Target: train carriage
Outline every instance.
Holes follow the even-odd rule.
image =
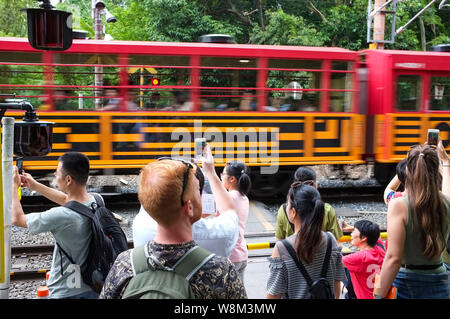
[[[424,143],[427,139],[427,130],[431,128],[439,129],[445,146],[448,150],[450,138],[450,52],[429,52],[378,50],[366,50],[361,52],[369,69],[368,82],[368,98],[367,127],[373,127],[366,146],[373,145],[373,149],[366,152],[374,154],[374,160],[378,163],[376,173],[379,180],[384,181],[392,177],[395,164],[405,157],[410,147],[415,144]]]
[[[366,50],[359,52],[338,48],[196,43],[75,40],[71,48],[63,52],[43,52],[32,49],[25,38],[0,38],[0,94],[16,93],[18,98],[27,98],[37,107],[40,119],[55,122],[53,151],[45,158],[25,158],[24,168],[38,173],[56,169],[58,156],[69,150],[81,151],[90,157],[93,170],[115,169],[115,173],[136,172],[147,163],[163,156],[193,157],[195,137],[206,137],[212,144],[218,167],[233,159],[245,161],[252,169],[252,178],[260,193],[267,195],[284,194],[298,165],[376,163],[376,176],[381,182],[390,178],[392,167],[403,158],[411,145],[423,142],[428,128],[439,128],[443,139],[448,143],[450,53]],[[19,119],[22,114],[7,112]]]
[[[255,183],[267,178],[277,191],[285,187],[276,183],[288,184],[293,169],[301,165],[332,163],[353,164],[363,163],[362,156],[364,148],[364,115],[359,113],[357,68],[357,52],[337,48],[191,43],[175,43],[75,40],[71,48],[64,52],[40,52],[32,49],[26,39],[2,38],[0,42],[0,88],[3,94],[16,93],[18,98],[28,98],[37,107],[40,119],[55,122],[53,150],[46,158],[25,158],[24,167],[29,170],[50,170],[56,168],[58,155],[70,150],[83,152],[90,157],[93,170],[112,168],[119,172],[128,169],[136,170],[160,156],[193,156],[194,137],[206,137],[214,148],[215,157],[219,166],[233,159],[243,160],[253,168]],[[278,182],[274,180],[273,173],[277,173]],[[18,113],[8,113],[20,118]]]

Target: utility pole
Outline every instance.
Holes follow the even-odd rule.
[[[374,17],[373,39],[376,41],[384,41],[385,37],[385,14],[380,11]],[[375,0],[374,6],[374,10],[376,10],[385,4],[386,0]],[[384,43],[382,42],[375,42],[376,47],[375,48],[380,50],[384,49]]]
[[[1,121],[3,132],[2,136],[1,153],[2,163],[0,175],[0,186],[2,190],[2,195],[0,195],[0,271],[0,299],[9,299],[10,281],[11,257],[11,237],[12,215],[12,191],[13,169],[14,126],[14,118],[8,117],[4,117]]]
[[[92,15],[94,22],[94,40],[103,40],[103,25],[102,20],[103,10],[105,7],[104,1],[91,0],[92,6]],[[95,85],[94,92],[95,99],[94,101],[95,105],[95,109],[100,109],[102,106],[102,100],[101,96],[103,90],[97,87],[103,86],[103,67],[99,66],[95,66],[94,69],[95,76],[94,79],[94,87]],[[97,64],[102,64],[101,60],[99,56],[97,56]]]

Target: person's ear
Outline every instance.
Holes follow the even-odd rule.
[[[186,200],[184,204],[184,212],[190,217],[194,217],[194,208],[193,204],[191,200]]]
[[[291,217],[290,221],[296,220],[295,219],[297,215],[298,215],[296,209],[292,207],[291,208],[289,212],[288,211],[288,216],[292,216]]]

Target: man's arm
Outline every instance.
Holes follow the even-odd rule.
[[[12,225],[20,227],[27,228],[26,217],[25,215],[19,199],[18,193],[18,189],[20,184],[20,177],[18,173],[18,170],[16,166],[14,166],[13,171],[13,180],[12,203]]]
[[[24,187],[26,187],[31,190],[39,193],[50,200],[62,206],[67,203],[67,195],[59,190],[48,187],[38,182],[29,174],[24,172],[21,176],[21,179]]]

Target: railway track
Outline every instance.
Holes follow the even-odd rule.
[[[339,199],[351,198],[353,200],[380,200],[384,191],[384,186],[375,186],[351,187],[329,187],[319,188],[323,201],[329,201]],[[131,205],[139,206],[139,202],[137,197],[137,193],[122,193],[100,192],[108,207],[128,207]],[[21,202],[24,208],[28,211],[38,211],[56,206],[56,204],[44,197],[38,194],[31,196],[22,196]],[[263,202],[269,204],[284,202],[285,198],[277,197],[272,198],[262,197],[255,197],[250,199]]]

